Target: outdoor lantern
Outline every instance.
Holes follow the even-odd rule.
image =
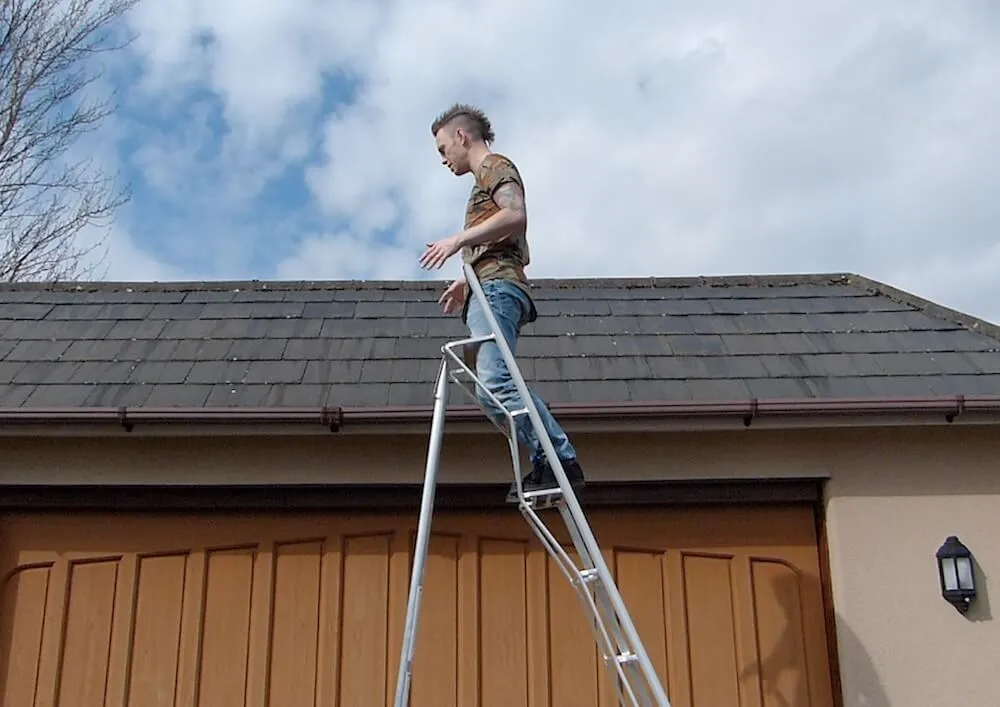
[[[955,536],[949,536],[938,550],[936,554],[938,565],[942,596],[956,608],[960,613],[965,614],[968,610],[970,602],[976,596],[975,579],[971,553],[967,547]]]

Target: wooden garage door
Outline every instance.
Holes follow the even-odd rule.
[[[405,606],[414,520],[410,515],[339,515],[327,516],[7,516],[0,525],[0,575],[3,579],[0,625],[0,680],[4,707],[127,705],[131,707],[332,706],[368,707],[392,703]],[[664,676],[674,706],[830,707],[832,702],[812,517],[807,509],[612,511],[592,514],[593,524],[654,662]],[[412,704],[417,707],[613,705],[591,634],[573,594],[516,512],[437,515],[417,655]]]

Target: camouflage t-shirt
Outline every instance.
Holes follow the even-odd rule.
[[[464,263],[472,263],[480,282],[496,279],[508,279],[518,286],[531,298],[530,285],[523,269],[531,261],[526,233],[523,231],[500,242],[463,247],[461,254]],[[475,172],[475,180],[467,204],[465,222],[465,229],[473,227],[491,217],[501,209],[492,198],[499,187],[508,183],[516,183],[524,192],[524,185],[518,170],[510,159],[497,153],[489,153]],[[532,305],[528,320],[533,320],[536,316]]]

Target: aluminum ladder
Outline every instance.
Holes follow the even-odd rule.
[[[619,705],[634,707],[671,707],[668,698],[636,630],[594,536],[545,430],[512,352],[489,307],[480,283],[472,267],[465,263],[463,268],[467,284],[483,308],[492,333],[445,343],[434,393],[434,406],[408,600],[395,697],[395,707],[407,707],[409,696],[426,558],[428,550],[449,381],[457,383],[505,435],[510,447],[519,509],[550,556],[554,559],[577,594],[588,616],[606,668],[616,689]],[[525,492],[522,486],[515,418],[527,414],[559,484],[559,489]],[[496,342],[526,408],[508,412],[474,373],[476,355],[480,346],[487,341]],[[580,559],[579,564],[573,560],[539,516],[538,511],[557,507]]]

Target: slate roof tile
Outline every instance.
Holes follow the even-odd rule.
[[[194,361],[185,381],[196,384],[227,384],[245,382],[249,366],[249,362],[234,362],[225,360]]]
[[[381,301],[379,302],[359,302],[355,307],[354,316],[360,319],[383,319],[402,318],[407,315],[405,301]]]
[[[630,395],[623,400],[639,402],[652,402],[664,400],[686,400],[691,399],[691,392],[685,381],[679,379],[651,378],[649,379],[632,379],[625,381]]]
[[[228,344],[225,355],[226,358],[239,360],[246,359],[281,360],[288,345],[288,339],[238,339],[231,342],[224,340],[212,340],[212,343]]]
[[[719,379],[694,379],[684,382],[684,398],[704,400],[742,400],[752,397],[745,379],[721,378]]]
[[[36,385],[18,385],[0,385],[0,406],[7,407],[21,407],[36,390]]]
[[[130,362],[99,361],[88,361],[77,364],[54,364],[59,372],[50,378],[51,382],[59,382],[89,384],[111,384],[128,381],[136,365]]]
[[[363,385],[352,383],[334,383],[329,386],[329,404],[359,407],[383,407],[389,404],[389,383],[377,382],[367,382]]]
[[[155,339],[165,327],[167,322],[163,320],[119,320],[107,331],[106,338],[111,339]]]
[[[204,406],[212,390],[212,385],[183,382],[179,384],[169,383],[159,383],[148,386],[147,396],[141,404],[152,407],[168,407],[172,406],[193,407]]]
[[[304,319],[345,318],[353,317],[355,314],[355,304],[352,302],[341,302],[331,301],[316,302],[314,301],[303,302],[303,307],[298,316]]]
[[[425,405],[429,399],[432,399],[433,393],[433,388],[425,383],[394,382],[389,384],[388,397],[387,404],[392,406],[399,405]]]
[[[131,382],[145,385],[150,384],[181,384],[185,382],[195,364],[191,361],[178,361],[150,362],[146,361],[135,365],[130,377]]]
[[[356,384],[360,382],[362,377],[362,369],[366,374],[365,378],[366,382],[382,382],[376,377],[368,377],[369,364],[385,364],[389,362],[379,361],[367,361],[359,359],[336,360],[322,359],[306,361],[300,380],[303,384],[315,384],[319,385],[333,383]]]
[[[55,341],[27,340],[18,342],[5,342],[0,345],[0,358],[7,361],[33,362],[58,360],[65,358],[65,354],[70,347],[76,345],[68,341]]]
[[[146,404],[151,390],[151,386],[141,385],[119,384],[91,385],[91,392],[84,401],[82,405],[94,407],[140,406]]]
[[[191,320],[170,320],[162,329],[159,336],[165,339],[192,339],[207,338],[213,335],[219,325],[219,320],[202,320],[195,319]]]
[[[235,297],[236,293],[230,290],[204,290],[194,289],[175,301],[182,301],[189,304],[200,304],[222,302],[233,302]]]
[[[73,385],[59,384],[36,385],[31,388],[31,392],[26,396],[20,405],[29,407],[78,406],[88,405],[88,398],[94,393],[95,385]]]
[[[952,394],[977,395],[1000,395],[1000,375],[955,375],[947,374],[932,379],[930,383],[935,393],[947,395]]]
[[[40,361],[20,364],[16,372],[10,378],[11,382],[17,384],[50,384],[84,382],[77,380],[79,366],[84,365],[79,363],[48,361]],[[105,367],[112,364],[101,362],[97,366]]]
[[[306,361],[251,361],[249,365],[246,376],[246,381],[251,384],[258,383],[274,384],[279,383],[296,383],[302,380],[307,363]]]
[[[723,335],[713,334],[672,334],[657,338],[665,343],[665,349],[658,353],[667,353],[675,355],[720,355],[731,350],[725,346]]]
[[[229,407],[243,406],[250,407],[260,407],[270,404],[269,399],[272,395],[274,386],[266,384],[243,385],[226,383],[213,385],[205,402],[205,406],[214,407],[218,406]]]
[[[584,396],[592,402],[615,402],[629,399],[630,391],[627,381],[623,380],[608,380],[588,381],[570,380],[569,385],[569,397],[579,399]]]
[[[0,406],[75,405],[431,405],[442,343],[468,335],[459,317],[442,315],[437,301],[444,282],[346,282],[0,285]],[[517,349],[522,374],[548,402],[593,402],[609,400],[719,399],[1000,392],[1000,329],[855,275],[811,276],[538,280],[534,288],[540,319],[526,327]]]

